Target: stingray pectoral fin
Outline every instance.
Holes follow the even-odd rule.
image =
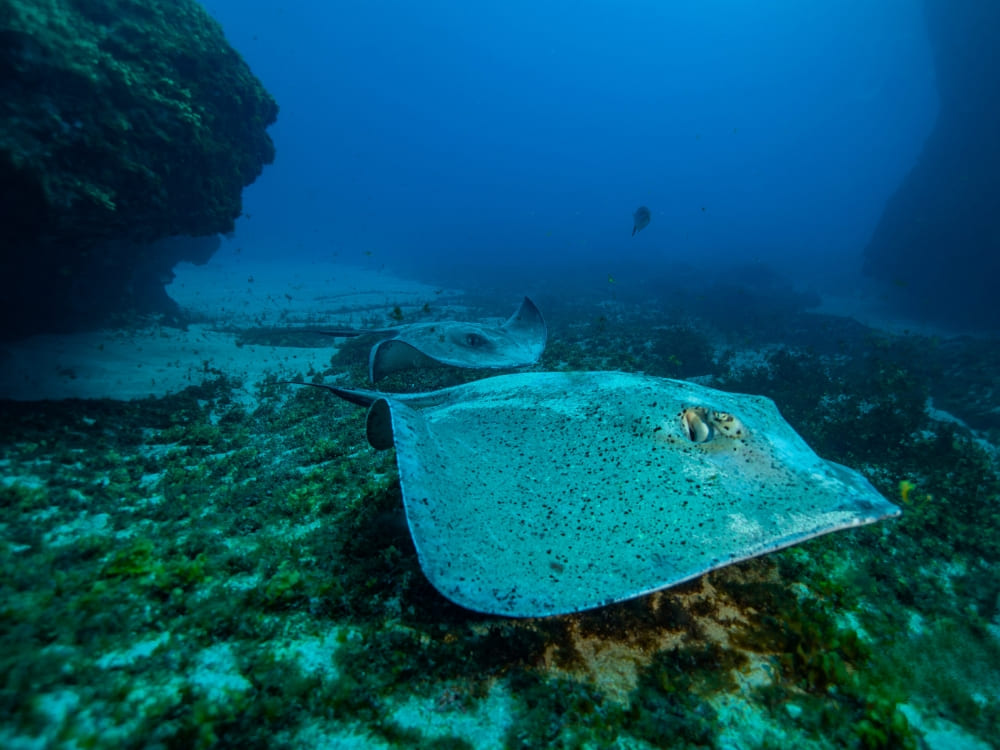
[[[538,349],[537,356],[540,357],[547,339],[547,326],[539,310],[535,304],[529,297],[525,296],[518,310],[503,324],[502,329],[521,340],[529,342]]]
[[[845,489],[842,509],[850,512],[853,519],[859,525],[901,515],[901,509],[881,496],[866,478],[858,471],[830,460],[823,461],[832,475],[843,484]]]
[[[827,533],[853,528],[898,513],[857,471],[821,460],[784,420],[769,399],[723,392],[691,383],[635,374],[606,372],[538,372],[501,375],[417,396],[390,396],[371,406],[367,437],[374,447],[394,445],[404,507],[421,568],[432,585],[449,600],[469,609],[497,616],[538,617],[582,611],[676,585],[723,566],[775,551]],[[746,429],[738,437],[719,430],[712,440],[691,442],[678,415],[695,403],[718,415],[736,415]],[[681,482],[663,481],[671,476],[692,478],[700,489],[694,494]]]
[[[415,368],[427,368],[441,366],[441,362],[437,359],[425,354],[411,344],[398,339],[386,339],[375,344],[370,352],[369,365],[369,373],[371,381],[375,383],[390,374],[399,370]]]

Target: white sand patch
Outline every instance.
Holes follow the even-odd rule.
[[[768,746],[809,747],[800,737],[790,737],[788,728],[772,718],[766,708],[753,698],[753,692],[756,688],[773,683],[776,671],[770,659],[760,655],[750,655],[749,664],[743,669],[732,672],[739,686],[738,690],[732,693],[721,693],[712,698],[711,702],[718,712],[718,747],[727,750],[739,750],[747,747]],[[785,709],[793,719],[801,714],[801,707],[788,702]]]
[[[43,736],[35,736],[19,735],[15,734],[13,730],[5,728],[0,728],[0,746],[8,750],[48,750],[51,746],[50,739]]]
[[[505,748],[504,737],[515,717],[514,704],[512,698],[502,686],[494,684],[486,697],[467,709],[454,702],[447,689],[435,699],[411,698],[398,706],[392,713],[393,719],[405,728],[417,729],[429,739],[453,736],[466,740],[475,748]]]
[[[284,325],[321,322],[325,325],[362,325],[362,318],[371,318],[381,326],[390,323],[384,317],[397,305],[403,308],[432,304],[444,294],[444,290],[419,282],[387,275],[376,270],[321,262],[239,262],[214,260],[203,266],[180,264],[175,270],[176,277],[166,291],[183,308],[232,325]]]
[[[820,305],[807,311],[809,313],[851,318],[873,329],[896,335],[920,335],[930,337],[949,338],[964,335],[989,338],[996,334],[985,331],[967,330],[908,318],[893,309],[886,303],[876,297],[868,296],[843,296],[823,294]]]
[[[913,728],[920,733],[928,750],[988,750],[992,746],[976,738],[957,725],[942,718],[923,714],[910,704],[900,704],[899,709]]]
[[[147,659],[161,646],[166,644],[170,639],[170,635],[164,632],[154,636],[141,640],[122,650],[115,650],[104,653],[96,662],[97,666],[104,669],[118,669],[135,666],[141,660]]]
[[[925,410],[928,417],[933,420],[944,423],[949,423],[954,424],[970,432],[974,431],[963,420],[946,411],[939,409],[934,406],[932,398],[927,398],[925,402]]]
[[[47,531],[41,538],[50,546],[56,547],[74,544],[84,537],[97,536],[106,536],[112,533],[113,529],[110,523],[110,517],[108,513],[90,514],[81,511],[76,517]]]
[[[928,398],[925,403],[925,410],[928,417],[937,422],[954,424],[964,429],[983,450],[996,461],[1000,459],[1000,448],[992,442],[981,432],[970,427],[965,421],[946,411],[935,407],[932,399]]]
[[[388,315],[396,305],[406,312],[427,304],[440,305],[447,292],[432,286],[371,271],[328,263],[267,263],[245,264],[219,261],[202,266],[180,265],[167,291],[182,308],[206,319],[185,329],[154,325],[135,330],[105,330],[59,335],[41,335],[6,344],[0,350],[0,397],[21,400],[84,398],[112,398],[124,400],[170,394],[222,374],[242,380],[247,404],[254,402],[254,386],[270,375],[284,379],[325,369],[336,350],[334,338],[316,348],[239,345],[235,330],[271,326],[386,326]]]
[[[7,346],[7,353],[0,375],[0,397],[22,400],[85,398],[112,398],[125,400],[169,394],[221,374],[242,379],[247,388],[260,381],[269,373],[283,377],[327,367],[334,349],[250,346],[238,347],[236,334],[215,332],[206,324],[197,324],[183,330],[158,326],[126,332],[109,330],[72,334],[35,336]]]
[[[208,701],[217,702],[225,699],[228,695],[242,693],[253,688],[252,684],[240,673],[236,657],[231,644],[221,643],[209,647],[200,652],[195,661],[195,667],[189,676],[190,682],[198,688]]]
[[[297,731],[291,739],[290,746],[294,747],[307,748],[311,750],[387,750],[398,746],[389,743],[366,732],[361,728],[333,722],[318,721],[307,725]]]
[[[48,723],[55,725],[60,725],[65,722],[71,713],[77,710],[81,702],[80,696],[72,690],[57,690],[52,692],[39,695],[35,703],[35,708],[40,716],[44,716]]]
[[[0,477],[0,486],[7,488],[18,486],[25,490],[38,490],[46,487],[46,482],[37,476],[31,475],[14,475],[6,474]],[[6,472],[10,462],[6,461],[0,463],[0,469]]]
[[[339,675],[336,659],[336,653],[347,641],[360,641],[361,635],[346,628],[335,627],[329,632],[319,635],[305,637],[282,644],[275,649],[275,657],[280,660],[289,660],[295,662],[302,671],[308,674],[321,674],[325,679],[336,680]]]

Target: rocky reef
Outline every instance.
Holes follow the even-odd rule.
[[[423,748],[434,750],[552,748],[800,748],[804,750],[977,749],[994,746],[1000,711],[1000,477],[995,422],[973,430],[963,420],[996,408],[998,395],[985,396],[1000,354],[982,341],[889,335],[847,319],[804,313],[777,316],[750,341],[745,327],[722,328],[695,316],[682,317],[656,299],[599,309],[585,291],[544,299],[551,338],[541,364],[548,371],[615,369],[697,379],[732,392],[766,395],[820,456],[860,469],[879,491],[904,508],[899,520],[844,532],[736,564],[640,599],[560,617],[516,619],[471,613],[442,598],[423,575],[404,514],[399,474],[392,452],[369,449],[364,411],[319,391],[226,376],[209,361],[204,381],[165,398],[0,401],[0,504],[0,747]],[[365,382],[370,344],[357,339],[337,351],[324,369],[293,378]],[[477,375],[443,368],[387,377],[388,390],[428,391]],[[288,347],[289,355],[267,357],[296,369],[301,342],[274,328],[253,331],[245,347]],[[482,317],[502,301],[463,296],[460,309]],[[541,455],[540,470],[562,464]],[[396,318],[386,303],[379,323]]]
[[[226,40],[219,25],[193,0],[158,4],[137,0],[7,0],[0,23],[0,217],[6,241],[0,264],[0,336],[95,325],[120,312],[172,311],[162,285],[176,261],[205,262],[214,250],[213,240],[158,242],[176,236],[202,237],[230,231],[241,212],[241,192],[274,157],[274,146],[265,129],[277,119],[277,104]]]
[[[1000,154],[995,135],[1000,131],[1000,69],[993,51],[1000,45],[1000,5],[969,0],[924,0],[927,31],[933,53],[941,111],[918,162],[887,204],[865,254],[865,272],[885,284],[887,297],[903,312],[946,323],[1000,330],[1000,307],[995,303],[996,284],[1000,274],[1000,237],[996,217],[1000,211]]]

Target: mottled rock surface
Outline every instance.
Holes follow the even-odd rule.
[[[923,0],[934,61],[941,107],[938,119],[917,163],[887,204],[866,252],[865,271],[885,284],[887,294],[899,309],[920,317],[963,326],[1000,329],[1000,303],[996,300],[1000,279],[1000,127],[1000,19],[1000,3],[971,0]]]
[[[205,262],[215,244],[159,241],[177,235],[202,236],[228,232],[241,212],[241,192],[274,157],[274,148],[265,128],[276,120],[277,106],[237,52],[228,44],[219,25],[193,0],[154,3],[147,0],[0,0],[0,216],[4,238],[0,269],[0,333],[7,335],[99,324],[117,313],[171,310],[161,284],[177,261]]]

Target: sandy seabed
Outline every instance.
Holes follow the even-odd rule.
[[[363,268],[319,262],[238,262],[214,260],[203,266],[180,264],[167,292],[181,307],[199,321],[184,328],[157,324],[127,329],[107,329],[67,334],[34,336],[4,345],[0,353],[0,398],[27,400],[78,398],[107,398],[128,399],[165,395],[202,382],[209,375],[234,377],[249,388],[269,374],[284,378],[327,367],[337,342],[330,338],[326,347],[244,345],[239,342],[239,331],[253,328],[295,326],[357,326],[374,321],[384,325],[387,313],[398,304],[403,310],[432,301],[440,304],[442,289]]]
[[[995,455],[963,421],[941,410],[972,401],[976,415],[994,408],[991,346],[970,340],[938,342],[907,327],[896,336],[837,323],[846,315],[860,320],[860,301],[847,299],[830,320],[807,315],[729,336],[683,320],[664,306],[576,299],[563,285],[540,300],[552,333],[542,366],[553,370],[630,368],[773,397],[825,456],[862,469],[886,496],[906,505],[900,520],[845,533],[712,572],[697,582],[589,613],[533,621],[472,615],[449,604],[426,583],[401,516],[400,480],[391,453],[371,450],[362,410],[310,389],[282,389],[278,399],[255,398],[261,380],[359,372],[365,346],[356,347],[354,365],[330,367],[338,340],[284,335],[282,329],[386,326],[396,305],[411,320],[429,303],[438,314],[465,316],[458,293],[364,268],[304,262],[255,263],[233,258],[180,268],[168,292],[195,322],[30,338],[0,347],[0,399],[88,399],[4,404],[0,470],[0,748],[107,747],[525,748],[529,747],[914,748],[982,750],[991,746],[1000,694],[1000,614],[997,610]],[[929,410],[923,389],[941,399]]]

